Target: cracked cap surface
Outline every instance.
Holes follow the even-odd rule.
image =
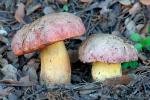
[[[84,63],[88,63],[95,62],[100,61],[98,62],[113,63],[119,63],[131,61],[137,60],[138,58],[136,49],[131,45],[127,43],[123,43],[125,42],[119,37],[113,35],[107,34],[98,34],[90,36],[87,40],[83,42],[79,49],[79,59]]]

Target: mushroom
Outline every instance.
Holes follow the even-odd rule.
[[[145,5],[150,5],[150,0],[140,0],[141,3]]]
[[[108,78],[111,78],[118,77],[122,76],[121,65],[122,62],[125,62],[137,60],[138,58],[136,49],[131,45],[127,43],[123,43],[125,42],[120,38],[114,35],[106,34],[98,34],[90,36],[86,41],[85,40],[79,48],[79,59],[84,63],[93,63],[92,66],[92,76],[95,81],[103,81]]]
[[[70,83],[71,78],[71,71],[70,62],[67,50],[66,49],[63,40],[78,36],[81,36],[85,31],[85,27],[80,18],[70,13],[64,12],[59,12],[61,13],[56,13],[48,15],[45,16],[37,20],[30,24],[25,25],[25,26],[16,33],[12,41],[12,48],[14,53],[19,56],[24,54],[34,52],[32,51],[40,50],[41,65],[41,69],[40,78],[42,84],[57,83]]]

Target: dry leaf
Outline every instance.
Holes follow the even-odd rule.
[[[132,4],[135,0],[119,0],[119,2],[123,5],[128,6]]]
[[[24,76],[26,77],[22,77],[19,81],[19,84],[26,85],[32,85],[32,83],[29,78],[29,76]]]
[[[22,77],[19,81],[11,80],[13,79],[0,80],[0,83],[4,83],[9,85],[10,86],[30,86],[35,85],[29,80],[29,76],[24,76],[26,77]]]
[[[64,4],[68,2],[68,0],[55,0],[59,3]]]
[[[19,3],[21,4],[18,4],[18,7],[15,13],[15,19],[20,23],[26,24],[25,23],[25,21],[23,19],[25,15],[25,5],[23,3]]]
[[[68,0],[45,0],[47,3],[47,1],[51,3],[57,2],[61,4],[64,4],[68,2]]]
[[[0,55],[0,65],[3,66],[6,64],[8,64],[8,62],[4,57],[3,59],[2,55]]]
[[[6,64],[8,64],[8,61],[4,58],[1,59],[0,57],[0,65],[3,66]]]
[[[144,33],[142,34],[147,33],[147,28],[149,27],[149,23],[146,23],[146,24],[143,28],[140,33]]]
[[[8,53],[7,51],[7,56],[8,60],[14,63],[16,63],[18,61],[18,57],[11,51],[9,51]]]
[[[10,93],[8,96],[8,100],[18,100],[18,98],[14,93]]]
[[[9,88],[1,89],[0,90],[0,96],[3,97],[9,95],[9,93],[15,88],[11,87],[7,87]]]
[[[2,79],[8,79],[17,80],[17,70],[14,66],[10,64],[6,64],[6,66],[5,64],[1,70],[2,74],[3,72],[4,78]]]
[[[35,53],[35,52],[32,53],[24,54],[24,56],[26,59],[30,59]]]
[[[80,0],[80,2],[86,3],[90,3],[94,0]]]
[[[8,39],[9,38],[3,37],[5,36],[0,35],[0,42],[2,42],[6,44],[7,45],[11,44],[10,43]]]
[[[141,5],[139,3],[135,3],[129,11],[129,12],[131,15],[135,15],[136,13],[140,12],[141,8]]]
[[[26,6],[27,5],[28,6],[29,5],[34,1],[32,0],[27,0]]]
[[[104,84],[112,86],[121,85],[127,85],[134,79],[126,75],[123,75],[123,76],[115,78],[110,79],[106,79],[104,82]]]
[[[143,29],[144,25],[145,24],[138,24],[136,27],[137,31],[139,32]]]
[[[0,83],[11,84],[18,84],[20,82],[15,80],[9,79],[2,79],[4,80],[0,80]]]
[[[48,6],[44,8],[43,11],[43,12],[45,15],[54,13],[56,11],[50,6]]]
[[[38,78],[35,68],[31,67],[30,67],[27,72],[27,73],[30,77],[29,78],[32,82],[36,83],[38,79]]]
[[[26,8],[26,15],[29,15],[38,9],[41,8],[42,5],[39,3],[34,3],[30,5]]]
[[[28,64],[23,67],[23,71],[26,76],[29,76],[30,81],[34,82],[35,84],[37,82],[38,78],[36,71],[38,69],[39,63],[38,63],[33,59],[31,59],[28,63]]]
[[[137,32],[136,25],[134,21],[128,18],[125,20],[125,26],[128,32],[128,35],[126,36],[133,34],[131,33]]]
[[[150,20],[150,5],[149,5],[145,7],[147,8],[147,14],[145,15],[149,18],[147,19]]]

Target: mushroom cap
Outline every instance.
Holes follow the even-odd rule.
[[[123,43],[125,42],[120,38],[114,35],[106,34],[96,34],[91,36],[85,41],[82,44],[79,48],[79,58],[83,63],[98,62],[96,61],[107,63],[119,63],[131,61],[137,60],[138,58],[136,49],[131,45],[127,43]]]
[[[41,18],[37,20],[30,24],[25,25],[23,28],[18,31],[17,32],[14,37],[12,41],[12,47],[13,51],[16,55],[20,55],[32,52],[36,50],[39,50],[47,46],[48,45],[53,43],[59,41],[74,37],[78,36],[82,36],[80,35],[84,34],[85,30],[84,24],[83,24],[81,19],[78,17],[70,13],[62,12],[58,13],[56,13],[44,16]]]
[[[141,3],[145,5],[150,5],[150,0],[140,0]]]

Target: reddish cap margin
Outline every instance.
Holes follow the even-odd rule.
[[[116,36],[108,34],[96,34],[91,36],[80,46],[79,51],[79,58],[82,62],[86,63],[97,62],[97,61],[107,63],[119,63],[131,61],[137,60],[138,58],[136,49],[131,45],[127,43],[123,43],[125,42],[120,38]]]
[[[39,50],[55,42],[63,40],[74,37],[83,35],[85,33],[85,29],[84,24],[83,24],[81,19],[78,17],[70,13],[64,12],[59,12],[61,13],[56,13],[48,15],[45,16],[37,20],[30,24],[25,25],[23,28],[18,31],[17,32],[14,37],[12,41],[12,46],[13,52],[17,55],[21,55],[32,52],[36,50]]]

